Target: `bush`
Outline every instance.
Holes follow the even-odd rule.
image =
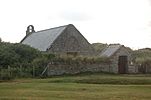
[[[14,79],[14,78],[11,73],[8,69],[1,69],[0,72],[0,80],[9,80]]]

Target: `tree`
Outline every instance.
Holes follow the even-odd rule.
[[[36,76],[39,76],[50,61],[55,57],[54,55],[49,53],[45,53],[38,51],[38,50],[26,45],[18,43],[12,44],[14,43],[1,42],[0,45],[0,70],[6,70],[4,75],[8,75],[7,74],[8,65],[11,70],[11,73],[13,73],[13,77],[19,77],[17,76],[26,77],[31,77],[33,73],[33,68],[35,72],[34,72]]]
[[[20,44],[19,43],[15,44],[3,42],[3,43],[0,44],[0,66],[7,68],[8,64],[9,65],[16,67],[21,65],[24,66],[28,65],[29,67],[29,63],[30,63],[37,57],[41,54],[40,51],[37,50],[26,45]]]

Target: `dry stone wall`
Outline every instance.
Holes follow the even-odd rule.
[[[70,74],[75,74],[85,72],[109,72],[114,73],[114,72],[113,68],[114,69],[111,65],[110,67],[110,64],[49,64],[48,71],[47,69],[47,74],[48,76],[55,75]]]
[[[60,63],[56,64],[50,64],[48,65],[47,74],[49,76],[57,75],[70,74],[76,74],[84,72],[105,72],[114,73],[118,73],[117,65],[115,64],[109,64],[105,63],[101,64],[67,64]],[[138,67],[134,66],[128,66],[128,73],[138,73]]]

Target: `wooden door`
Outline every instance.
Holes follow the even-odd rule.
[[[126,56],[119,56],[118,65],[118,72],[121,74],[125,74],[127,72],[128,64],[128,57]]]

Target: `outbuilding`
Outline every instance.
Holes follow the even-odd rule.
[[[122,74],[129,73],[129,69],[130,71],[129,67],[131,62],[131,50],[123,45],[117,44],[111,44],[102,51],[99,56],[103,57],[107,57],[110,58],[111,63],[110,66],[110,71],[108,72],[118,73]]]

